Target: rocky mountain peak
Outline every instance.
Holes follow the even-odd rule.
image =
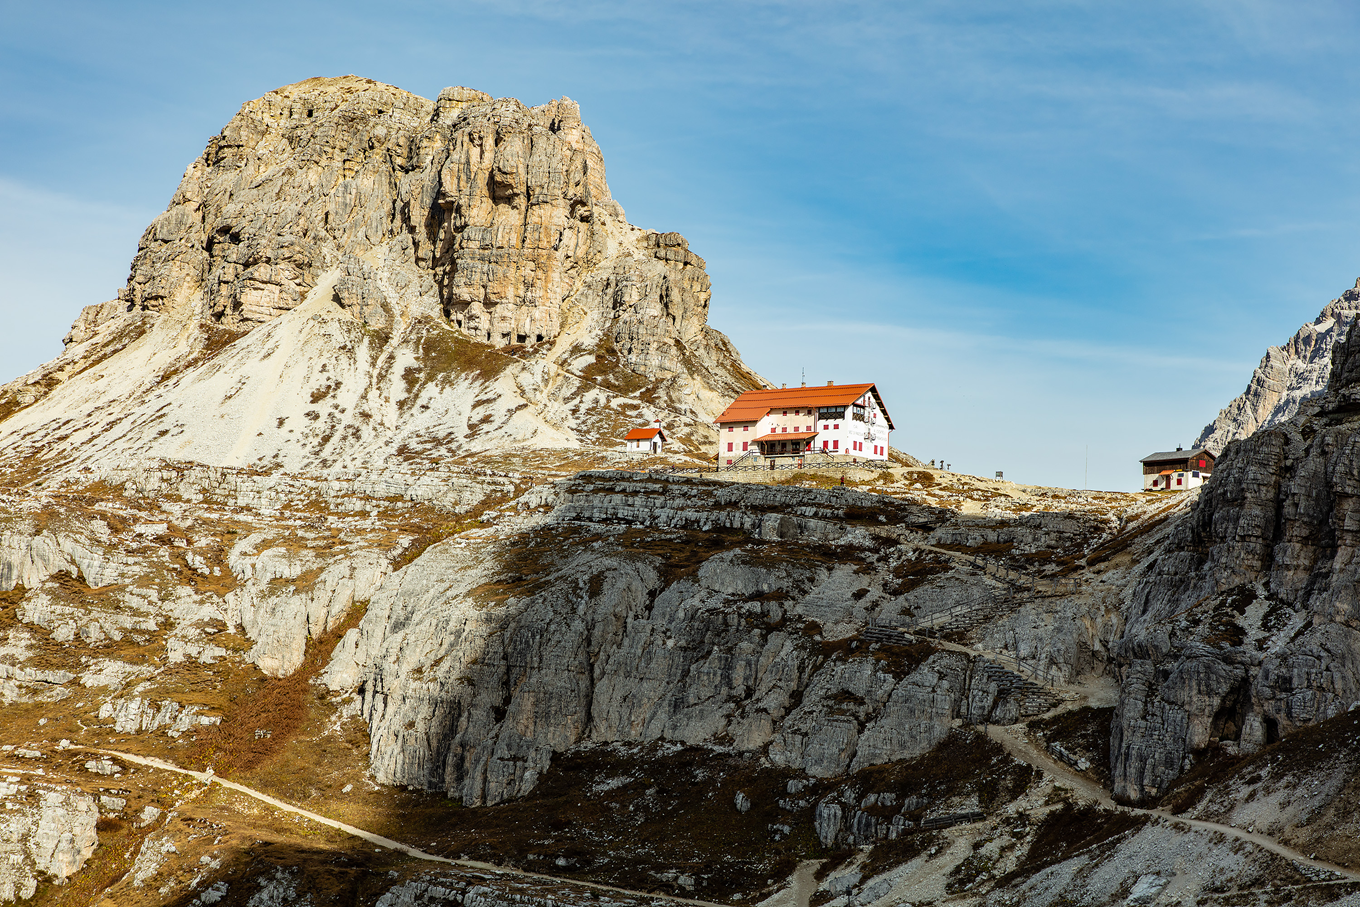
[[[1342,339],[1335,346],[1332,352],[1332,366],[1328,382],[1328,390],[1334,392],[1360,384],[1360,334],[1355,331],[1353,319]],[[1357,290],[1347,291],[1360,296],[1360,281],[1357,281]]]
[[[1259,429],[1282,423],[1295,415],[1303,402],[1323,393],[1330,373],[1333,348],[1346,333],[1360,311],[1360,279],[1356,285],[1326,305],[1314,321],[1304,325],[1284,344],[1268,348],[1244,392],[1220,412],[1213,422],[1208,424],[1192,446],[1206,447],[1220,454],[1231,441],[1243,439]]]
[[[745,367],[727,339],[706,324],[711,290],[704,263],[680,235],[634,228],[609,193],[602,154],[573,101],[565,98],[534,107],[462,87],[446,88],[434,102],[370,79],[347,77],[306,79],[245,104],[187,170],[168,207],[146,229],[118,299],[84,309],[68,336],[63,356],[0,390],[0,430],[9,452],[54,463],[130,457],[169,457],[223,465],[307,467],[372,464],[402,449],[406,459],[521,447],[612,446],[622,427],[660,418],[683,443],[702,449],[713,417],[732,396],[764,382]]]

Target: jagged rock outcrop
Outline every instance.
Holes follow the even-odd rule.
[[[134,697],[107,701],[99,709],[99,719],[112,721],[113,730],[121,734],[134,734],[151,732],[163,729],[170,737],[178,737],[195,728],[221,723],[221,716],[208,716],[199,714],[201,710],[194,706],[185,707],[171,700],[164,700],[158,704],[148,699]]]
[[[1192,448],[1205,447],[1219,455],[1230,442],[1246,438],[1258,430],[1284,422],[1295,415],[1303,402],[1324,392],[1330,372],[1332,350],[1349,329],[1360,309],[1360,279],[1356,285],[1326,305],[1312,323],[1303,325],[1284,345],[1270,347],[1254,372],[1244,393],[1225,407],[1192,444]]]
[[[1118,650],[1123,687],[1113,729],[1112,749],[1115,795],[1140,801],[1157,794],[1212,744],[1250,751],[1296,728],[1334,716],[1360,703],[1360,592],[1360,335],[1354,329],[1334,350],[1327,392],[1303,404],[1296,418],[1229,445],[1209,486],[1158,557],[1152,560],[1130,596],[1127,633]]]
[[[0,816],[0,904],[33,897],[39,882],[46,878],[64,881],[81,868],[93,853],[97,842],[96,827],[99,811],[93,798],[81,791],[42,783],[24,783],[15,779],[0,782],[0,798],[8,807]]]
[[[917,658],[883,653],[856,635],[870,617],[932,607],[934,591],[930,585],[899,585],[892,572],[914,570],[923,553],[864,531],[889,519],[899,531],[928,530],[946,518],[943,512],[842,489],[820,491],[595,472],[564,484],[555,517],[487,552],[449,543],[434,546],[377,590],[360,625],[343,638],[324,678],[334,691],[357,691],[370,734],[374,775],[386,783],[441,789],[469,804],[495,803],[529,792],[556,754],[582,743],[674,742],[709,745],[722,740],[814,777],[826,777],[928,752],[958,718],[1014,721],[1021,710],[1009,694],[981,680],[981,665],[960,653],[920,651]]]
[[[680,441],[708,439],[711,419],[735,394],[760,384],[724,336],[706,325],[711,282],[681,235],[636,229],[609,194],[601,151],[568,98],[531,108],[464,88],[448,88],[433,102],[370,80],[344,76],[289,85],[245,105],[187,171],[167,210],[147,228],[118,301],[87,307],[76,320],[62,357],[0,389],[0,446],[9,462],[47,469],[104,466],[160,457],[223,465],[281,466],[295,471],[433,461],[452,454],[527,445],[554,447],[614,443],[619,427],[660,418]]]

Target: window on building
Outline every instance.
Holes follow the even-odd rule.
[[[1200,476],[1200,472],[1198,471],[1192,471],[1192,477],[1197,478],[1201,477]]]
[[[834,425],[833,423],[833,429],[838,430],[839,430],[839,423],[835,423]]]
[[[733,460],[729,459],[726,461],[726,465],[731,465],[733,464]]]
[[[1200,459],[1198,463],[1199,468],[1203,468],[1206,466],[1206,462],[1204,459]]]
[[[728,442],[727,445],[727,452],[732,452],[733,450],[733,442]]]
[[[749,431],[750,426],[748,425],[744,425],[743,427],[743,431],[745,432]]]
[[[833,441],[833,449],[838,450],[839,448],[839,442],[840,441],[837,440]]]
[[[782,415],[784,416],[788,416],[790,412],[786,409],[782,411]]]
[[[749,442],[742,442],[742,450],[746,452],[749,448]]]
[[[734,427],[733,426],[729,426],[728,429],[729,432],[733,432],[734,431]]]
[[[822,441],[822,449],[824,450],[828,449],[828,441],[824,439]]]
[[[1183,481],[1183,479],[1179,478],[1177,478],[1176,483],[1178,486],[1182,485]]]

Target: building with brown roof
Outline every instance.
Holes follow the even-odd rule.
[[[874,383],[840,385],[830,382],[823,386],[758,390],[744,393],[733,401],[715,422],[719,432],[718,465],[729,466],[742,459],[761,465],[773,460],[802,457],[814,452],[846,460],[887,460],[892,421]]]
[[[1198,448],[1188,451],[1178,448],[1174,451],[1156,452],[1142,459],[1144,490],[1186,490],[1201,485],[1211,477],[1216,457],[1207,448]]]

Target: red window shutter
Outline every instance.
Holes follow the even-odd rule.
[[[839,442],[840,441],[837,440],[833,441],[833,449],[839,450]]]
[[[727,451],[732,453],[733,449],[733,442],[728,442],[727,447]]]
[[[749,448],[749,442],[742,442],[742,450],[746,452]]]
[[[839,428],[839,423],[835,423],[833,426],[834,429],[838,430]]]
[[[730,459],[729,458],[726,462],[726,465],[732,465],[733,461]]]
[[[1205,467],[1206,463],[1206,461],[1202,459],[1198,462],[1199,467],[1201,468]]]

